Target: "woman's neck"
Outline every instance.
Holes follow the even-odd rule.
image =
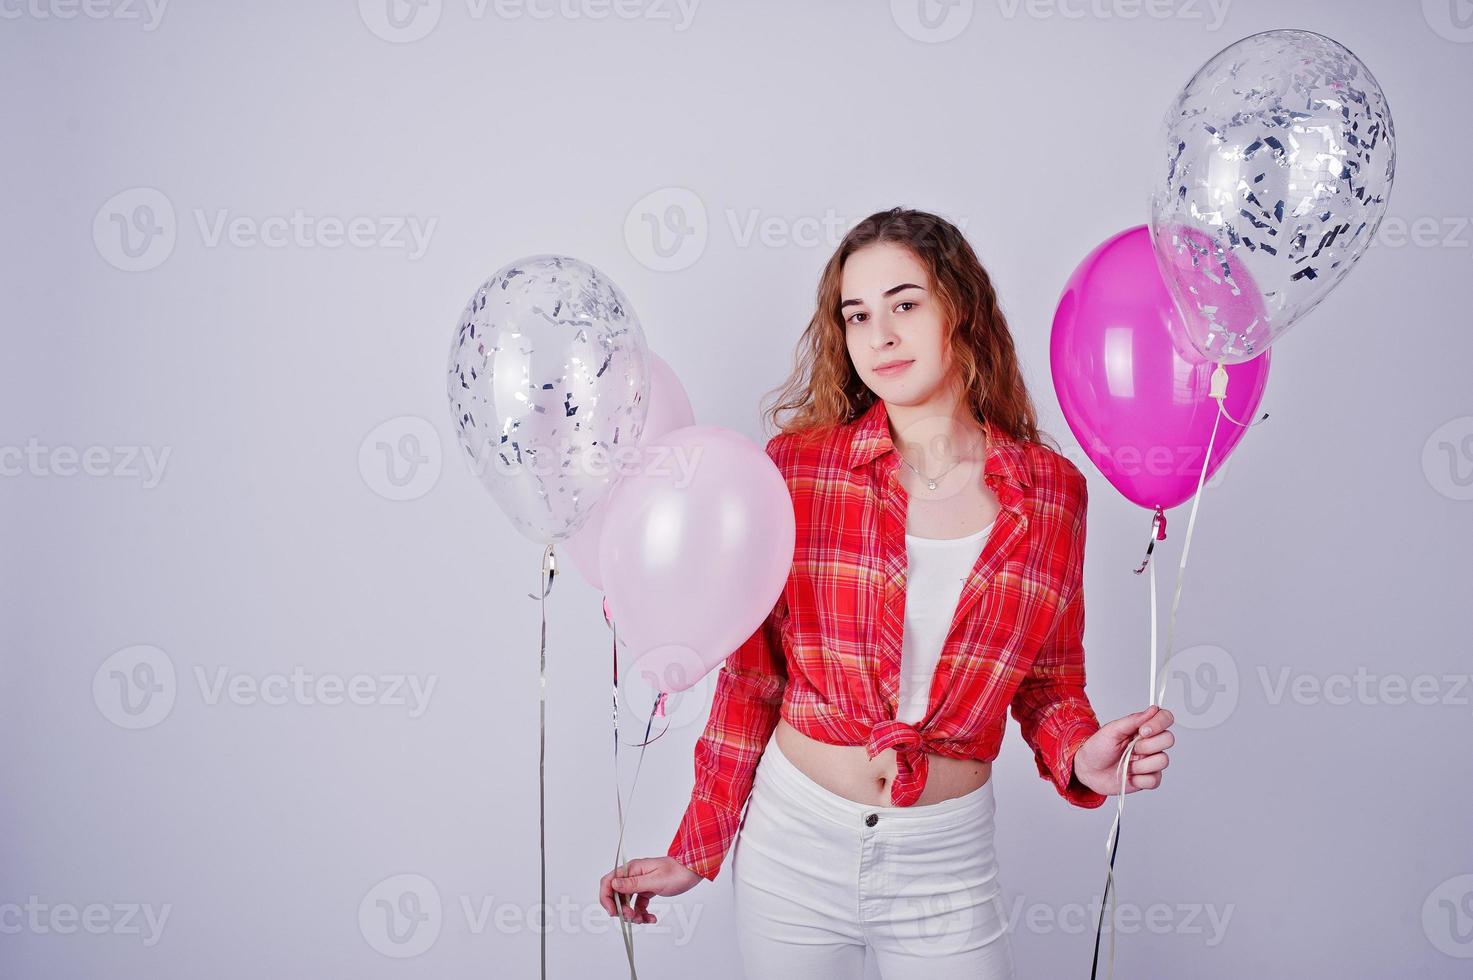
[[[981,459],[986,447],[983,428],[972,415],[969,407],[952,398],[939,398],[915,405],[897,405],[885,402],[892,442],[903,457],[925,472],[961,459]]]

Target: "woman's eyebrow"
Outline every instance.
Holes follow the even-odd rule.
[[[908,288],[924,289],[913,283],[903,283],[892,287],[886,291],[883,295],[888,297]],[[842,301],[840,309],[853,305],[862,305],[863,301],[858,299],[851,299]]]

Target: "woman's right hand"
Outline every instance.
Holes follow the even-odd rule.
[[[669,856],[633,859],[605,874],[600,881],[600,903],[609,915],[618,915],[621,909],[616,903],[616,892],[623,896],[636,896],[632,904],[626,897],[620,904],[624,918],[637,923],[655,923],[657,918],[648,911],[648,902],[653,895],[674,896],[686,892],[702,880],[701,876]]]

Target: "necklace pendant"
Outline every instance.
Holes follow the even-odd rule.
[[[932,480],[928,480],[927,483],[928,489],[932,490],[936,490],[938,485],[936,481]]]

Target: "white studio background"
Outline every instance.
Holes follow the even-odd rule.
[[[1198,65],[1233,40],[1270,27],[1303,27],[1333,36],[1366,60],[1389,96],[1399,140],[1398,180],[1376,245],[1338,289],[1275,349],[1266,412],[1204,497],[1187,570],[1171,687],[1178,740],[1162,790],[1128,797],[1118,863],[1120,977],[1462,977],[1473,968],[1473,715],[1468,632],[1473,532],[1473,395],[1467,287],[1473,265],[1468,115],[1473,29],[1455,1],[1096,0],[829,2],[450,0],[227,4],[218,0],[6,0],[1,4],[4,332],[0,401],[4,648],[0,669],[0,975],[7,977],[528,977],[538,966],[538,603],[539,547],[517,534],[461,462],[443,393],[447,353],[461,307],[480,281],[511,258],[549,250],[580,256],[608,272],[631,297],[651,344],[681,375],[700,421],[761,437],[758,398],[784,377],[823,263],[850,223],[894,204],[933,210],[962,225],[995,279],[1046,427],[1090,476],[1088,690],[1103,720],[1146,705],[1150,606],[1139,562],[1151,520],[1086,464],[1056,406],[1046,351],[1054,303],[1075,262],[1112,232],[1145,222],[1161,112]],[[547,812],[550,977],[625,976],[619,929],[596,904],[617,836],[610,724],[610,637],[593,590],[566,564],[549,600]],[[1000,855],[1021,977],[1087,976],[1112,808],[1072,809],[1043,781],[1011,720],[996,774]],[[717,881],[655,905],[660,924],[635,928],[641,976],[739,977],[728,864]],[[689,699],[646,757],[629,817],[628,855],[662,855],[686,800],[706,705]],[[1187,521],[1181,507],[1157,551],[1163,629]],[[620,734],[635,740],[650,694],[631,685]],[[636,755],[621,751],[626,792]]]

